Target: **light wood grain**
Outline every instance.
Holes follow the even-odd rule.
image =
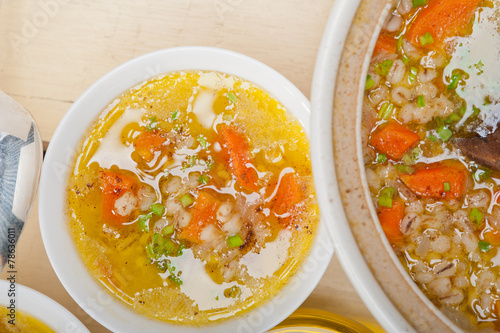
[[[101,76],[125,61],[148,52],[173,46],[196,45],[220,47],[243,53],[271,66],[286,77],[309,98],[316,54],[333,0],[254,0],[174,0],[152,1],[111,0],[107,1],[89,0],[3,0],[0,9],[0,89],[9,94],[30,110],[40,128],[43,140],[49,141],[66,111],[82,92]],[[57,301],[73,313],[93,332],[108,332],[92,319],[75,303],[64,289],[53,271],[43,247],[35,208],[26,226],[17,250],[18,282],[41,292]],[[323,309],[364,322],[375,329],[376,323],[343,272],[335,257],[320,283],[303,306]],[[0,277],[5,278],[5,272]]]

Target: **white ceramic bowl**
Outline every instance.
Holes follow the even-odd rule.
[[[44,244],[54,270],[68,292],[85,311],[104,326],[116,332],[195,332],[199,327],[173,325],[148,318],[138,314],[107,293],[102,286],[91,276],[80,258],[68,229],[68,224],[65,217],[65,194],[69,168],[72,164],[75,156],[75,148],[79,145],[90,125],[108,104],[123,92],[143,81],[158,74],[182,70],[206,70],[219,71],[240,77],[259,85],[275,97],[294,115],[300,120],[306,131],[309,127],[309,102],[297,88],[281,75],[266,65],[243,55],[226,50],[203,47],[181,47],[157,51],[134,59],[116,68],[104,76],[87,89],[71,107],[59,125],[50,143],[42,170],[40,186],[39,207],[40,224]],[[272,327],[287,317],[304,301],[318,283],[330,260],[333,250],[324,224],[320,223],[318,231],[310,253],[299,271],[281,291],[267,302],[249,312],[210,326],[202,326],[205,332],[262,332]]]
[[[55,301],[44,295],[32,289],[16,283],[13,286],[10,281],[0,280],[0,306],[11,306],[11,300],[15,300],[14,304],[16,311],[19,310],[41,321],[57,332],[90,333],[84,325],[71,313]]]

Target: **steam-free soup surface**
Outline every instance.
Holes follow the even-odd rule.
[[[39,333],[55,333],[56,331],[51,328],[44,323],[40,320],[28,314],[23,311],[16,309],[15,314],[15,319],[10,316],[10,311],[7,307],[7,305],[2,305],[0,308],[0,332],[5,333],[30,333],[34,332]]]
[[[276,293],[296,270],[311,242],[318,218],[310,167],[308,140],[298,121],[291,117],[280,103],[259,87],[235,77],[220,73],[187,71],[167,74],[142,83],[112,102],[95,123],[83,143],[68,184],[68,218],[77,247],[90,271],[109,291],[141,313],[164,320],[181,323],[202,324],[229,317],[257,305]]]
[[[500,43],[498,21],[500,10],[498,1],[461,0],[438,0],[416,1],[398,0],[377,41],[366,82],[362,126],[365,131],[364,155],[369,188],[383,230],[408,273],[430,300],[464,330],[483,330],[489,332],[500,329],[500,258],[498,250],[500,246],[500,171],[495,165],[495,161],[500,159],[500,151],[481,148],[493,144],[499,147],[498,136],[500,76],[498,71]]]

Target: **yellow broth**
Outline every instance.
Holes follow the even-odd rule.
[[[55,333],[55,331],[38,319],[28,314],[23,311],[16,310],[15,315],[15,319],[11,318],[9,310],[6,306],[2,306],[0,312],[0,332],[7,333],[29,333],[33,332],[42,333]]]
[[[256,306],[275,294],[288,280],[306,254],[318,222],[318,210],[314,195],[307,137],[298,121],[288,114],[279,102],[259,87],[236,77],[216,72],[185,71],[172,73],[153,78],[124,93],[109,105],[94,124],[83,142],[68,183],[67,199],[70,228],[81,256],[90,271],[108,290],[140,313],[166,321],[189,324],[204,324],[229,317]],[[134,183],[134,192],[139,188],[149,190],[154,202],[167,209],[157,215],[136,205],[123,224],[108,223],[102,215],[106,205],[103,172],[113,175],[119,174]],[[293,177],[300,186],[300,203],[296,200],[292,210],[280,215],[275,212],[282,181]],[[221,140],[227,128],[236,129],[248,144],[247,155],[239,165],[230,144],[223,145]],[[188,233],[196,216],[203,222],[206,214],[201,204],[206,196],[217,202],[217,215],[213,223],[199,222],[203,229]],[[161,146],[145,152],[140,149],[141,135],[149,140],[160,139]],[[249,174],[235,175],[236,165],[257,176],[254,184],[245,186]]]

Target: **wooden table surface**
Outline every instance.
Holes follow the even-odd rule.
[[[59,122],[74,100],[98,78],[125,61],[148,52],[169,47],[193,45],[220,47],[246,54],[272,67],[285,76],[309,98],[316,55],[323,31],[334,0],[145,0],[141,1],[123,0],[2,0],[0,8],[0,89],[25,106],[33,115],[40,129],[43,140],[49,141]],[[88,315],[74,302],[58,280],[45,253],[39,228],[36,204],[18,244],[17,253],[18,282],[39,291],[57,301],[78,317],[93,332],[109,332]],[[304,307],[318,308],[361,321],[376,331],[377,324],[347,278],[335,256],[319,285],[305,302]],[[5,271],[0,277],[6,279]]]

